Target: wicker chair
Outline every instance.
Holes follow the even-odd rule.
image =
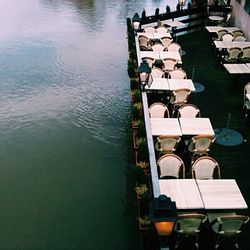
[[[177,60],[176,60],[172,58],[166,58],[164,59],[163,60],[163,68],[164,72],[168,74],[169,72],[175,69],[177,64]]]
[[[238,36],[233,38],[233,41],[244,42],[246,41],[246,37],[245,37],[241,35]]]
[[[167,48],[168,52],[169,51],[181,52],[181,47],[178,43],[172,42],[171,42]]]
[[[169,37],[162,37],[160,40],[164,47],[164,50],[168,50],[169,43],[170,44],[173,40],[173,39]]]
[[[183,69],[179,68],[177,68],[173,70],[168,72],[168,78],[171,79],[185,79],[187,78],[187,74],[186,73]]]
[[[156,32],[155,28],[153,27],[146,27],[145,29],[144,27],[144,32],[147,33],[152,33]]]
[[[233,42],[231,41],[235,38],[229,33],[225,34],[221,37],[221,39],[222,41],[227,42]]]
[[[158,138],[157,136],[157,141],[155,145],[156,150],[160,152],[160,154],[174,153],[175,152],[178,145],[181,139],[179,136],[161,135]]]
[[[195,118],[196,117],[200,117],[200,111],[195,105],[191,104],[185,104],[183,105],[179,108],[177,116],[178,118],[181,117],[191,117]]]
[[[199,158],[192,164],[192,178],[196,179],[205,180],[210,179],[214,179],[216,176],[219,180],[221,178],[220,173],[220,169],[218,164],[216,160],[208,156],[204,156]]]
[[[222,30],[217,31],[216,35],[217,33],[217,37],[216,40],[220,40],[218,41],[222,40],[222,36],[229,33],[228,32],[228,31],[224,29],[220,29]]]
[[[191,240],[197,249],[199,248],[198,239],[201,227],[203,226],[207,219],[207,216],[203,214],[193,213],[189,213],[185,214],[180,214],[178,215],[178,219],[175,226],[176,239],[174,249],[178,248],[185,239],[187,238]]]
[[[231,47],[233,48],[228,48],[227,51],[227,55],[223,58],[223,62],[226,63],[236,63],[240,60],[240,56],[242,52],[240,48],[236,47]]]
[[[162,178],[179,178],[182,173],[182,178],[185,178],[185,167],[184,163],[180,157],[174,154],[165,154],[158,160],[159,172],[159,177]]]
[[[237,250],[239,247],[239,236],[242,231],[244,227],[248,222],[249,221],[249,217],[245,215],[238,215],[234,214],[236,215],[226,215],[217,217],[217,218],[210,222],[211,227],[214,233],[214,234],[216,241],[215,245],[215,249],[218,249],[220,245],[224,240],[229,239],[233,240],[234,245]]]
[[[170,117],[169,115],[169,111],[167,106],[165,104],[158,102],[154,103],[149,107],[149,114],[150,118],[163,118]]]
[[[145,60],[146,60],[146,61],[148,64],[150,68],[152,68],[154,64],[155,60],[154,58],[148,57],[143,57],[142,59],[141,57],[142,61]]]
[[[140,49],[140,50],[144,51],[145,50],[147,51],[150,47],[150,39],[147,37],[143,35],[140,35],[138,38]]]
[[[234,38],[240,36],[244,36],[244,34],[242,30],[235,30],[230,33],[232,34]]]
[[[164,46],[160,43],[155,43],[157,44],[152,45],[152,50],[155,52],[160,52],[164,50]]]
[[[151,75],[153,78],[162,78],[164,75],[164,71],[161,69],[157,67],[153,67],[155,68],[152,68]]]
[[[156,32],[159,33],[168,33],[168,29],[164,26],[160,26],[156,28]]]
[[[250,110],[250,101],[248,97],[247,99],[247,94],[250,94],[250,82],[249,82],[245,85],[244,90],[244,103],[243,107],[245,111],[245,117],[249,116],[248,115],[248,111]]]
[[[243,48],[242,49],[242,54],[240,60],[244,63],[250,63],[250,47],[245,47]]]

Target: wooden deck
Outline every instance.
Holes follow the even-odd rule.
[[[219,65],[216,59],[215,50],[213,47],[209,32],[205,30],[188,34],[178,38],[178,42],[186,52],[186,55],[182,57],[183,64],[182,68],[187,72],[188,78],[192,77],[193,68],[195,67],[194,82],[202,83],[205,87],[205,91],[200,93],[192,93],[188,102],[194,104],[199,107],[202,117],[209,117],[214,128],[221,128],[226,127],[227,119],[229,113],[231,114],[231,118],[229,127],[239,132],[243,136],[244,141],[241,145],[230,147],[219,145],[215,143],[211,149],[210,156],[214,157],[219,163],[221,171],[221,175],[223,179],[234,179],[236,180],[248,206],[250,205],[250,126],[250,122],[244,117],[243,106],[243,88],[245,84],[249,79],[242,77],[239,78],[237,83],[233,82],[233,77],[229,75],[223,66]],[[206,250],[213,249],[212,238],[206,231],[203,235],[204,241],[201,239],[200,249]],[[242,249],[249,249],[250,241],[248,236],[250,235],[250,227],[249,224],[243,233],[240,241]],[[157,249],[156,241],[148,236],[146,242],[142,249]],[[232,245],[225,243],[224,247],[220,248],[229,250],[234,249]],[[191,249],[188,243],[178,249]],[[249,210],[244,210],[239,213],[249,214]],[[211,237],[211,241],[207,241],[208,237]]]

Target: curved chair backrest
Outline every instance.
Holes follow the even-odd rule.
[[[217,237],[215,245],[215,249],[217,249],[223,240],[230,237],[233,241],[234,238],[234,244],[237,249],[239,248],[238,243],[238,237],[241,232],[243,228],[249,221],[249,217],[245,215],[238,215],[234,214],[236,215],[228,215],[220,216],[213,220],[210,224],[213,230]]]
[[[164,37],[160,39],[160,40],[164,47],[164,50],[168,48],[169,44],[173,41],[173,39],[169,37]]]
[[[151,75],[153,78],[162,78],[164,75],[164,71],[162,69],[155,67],[156,68],[152,68]]]
[[[146,61],[148,64],[150,68],[152,68],[154,63],[155,59],[150,57],[145,57],[141,58],[143,62],[144,59],[145,61],[146,59]]]
[[[244,34],[242,30],[235,30],[230,33],[234,36],[232,37],[244,36]]]
[[[154,33],[156,31],[154,27],[146,27],[145,29],[144,27],[144,32],[147,33]]]
[[[180,52],[181,48],[181,47],[178,43],[172,42],[168,45],[167,50],[169,51],[173,51]]]
[[[172,96],[173,98],[171,100],[174,105],[178,105],[180,106],[185,104],[188,100],[189,96],[191,92],[191,90],[186,88],[180,88],[182,89],[177,89],[172,91]]]
[[[168,153],[172,153],[175,152],[178,145],[181,139],[179,136],[161,135],[158,138],[157,136],[156,149],[158,151],[159,151],[164,154]]]
[[[233,39],[234,38],[231,34],[227,33],[228,34],[224,34],[221,38],[222,41],[227,42],[231,42]]]
[[[241,53],[241,49],[237,47],[234,47],[227,49],[228,55],[228,60],[237,59],[239,59],[239,57]]]
[[[168,78],[171,79],[185,79],[187,78],[187,74],[186,73],[183,69],[179,68],[177,68],[171,71],[169,71]]]
[[[186,104],[182,106],[181,106],[178,111],[177,117],[179,118],[180,117],[190,117],[194,118],[196,117],[200,117],[200,111],[195,105],[191,104]]]
[[[250,60],[250,47],[246,47],[242,48],[242,58],[249,58]]]
[[[158,102],[154,103],[149,107],[149,114],[150,118],[162,118],[169,117],[169,111],[166,105],[162,103]]]
[[[224,29],[220,29],[222,30],[217,31],[217,40],[222,40],[222,37],[223,35],[228,33],[228,31]]]
[[[243,42],[246,41],[246,37],[245,37],[241,35],[238,36],[233,38],[233,41]]]
[[[192,168],[192,178],[199,179],[213,179],[216,171],[217,169],[217,175],[219,179],[220,177],[220,169],[218,164],[216,160],[211,157],[207,156],[204,156],[199,158],[193,163]]]
[[[244,90],[244,105],[246,101],[247,103],[249,100],[246,95],[249,94],[250,94],[250,82],[249,82],[245,85]]]
[[[160,26],[156,28],[156,32],[159,33],[167,33],[168,31],[168,29],[167,28],[163,26]]]
[[[167,58],[163,59],[163,70],[167,73],[175,69],[175,68],[177,64],[177,60],[176,60],[172,58]]]
[[[165,154],[158,160],[159,172],[160,179],[161,178],[166,177],[170,177],[179,178],[181,171],[182,173],[182,178],[185,178],[185,167],[184,163],[180,157],[174,154]]]
[[[155,52],[160,52],[164,50],[164,46],[160,43],[157,43],[152,46],[152,50]]]
[[[143,35],[140,35],[138,38],[139,43],[141,51],[143,49],[148,49],[149,39],[149,38]]]

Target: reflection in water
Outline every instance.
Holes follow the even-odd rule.
[[[2,0],[0,20],[3,25],[0,32],[0,125],[0,177],[0,198],[0,230],[1,236],[0,249],[118,249],[138,249],[138,239],[136,227],[136,209],[133,204],[133,191],[127,192],[125,172],[129,164],[127,154],[130,135],[127,131],[130,104],[128,79],[126,70],[127,60],[126,17],[142,11],[144,6],[155,9],[149,0],[142,1],[102,0],[91,1],[15,0]]]

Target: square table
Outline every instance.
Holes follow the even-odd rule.
[[[167,91],[171,90],[169,88],[169,82],[167,78],[153,78],[153,81],[151,85],[150,84],[150,88],[147,84],[145,87],[145,90],[162,90]]]
[[[215,26],[207,26],[205,27],[209,32],[213,33],[217,33],[218,31],[223,29],[224,30],[228,30],[226,31],[231,32],[235,30],[239,30],[239,28],[237,27],[231,27]]]
[[[250,46],[250,42],[239,42],[235,41],[234,43],[234,41],[230,42],[220,41],[214,41],[215,47],[218,49],[226,49],[236,47],[243,49],[242,48],[248,47]]]
[[[137,32],[137,37],[139,37],[141,35],[145,36],[150,39],[154,40],[155,39],[160,39],[164,37],[167,37],[172,38],[171,34],[168,32],[164,33],[166,32],[162,33],[163,32],[159,33],[155,32],[153,33],[139,32],[138,34]]]
[[[171,198],[171,200],[176,202],[177,209],[204,209],[204,205],[200,195],[200,193],[195,180],[193,179],[161,179],[160,181],[159,179],[160,190],[161,194],[164,194]]]
[[[161,59],[159,57],[159,53],[158,52],[148,51],[141,51],[139,52],[140,58],[141,59],[144,57],[150,57],[156,59]]]
[[[233,179],[216,179],[211,180],[196,180],[205,208],[206,209],[247,209],[247,205],[235,180]]]
[[[163,51],[159,52],[159,58],[161,59],[170,58],[174,59],[179,63],[177,64],[182,64],[182,61],[180,53],[177,51]]]
[[[250,74],[250,68],[245,64],[223,64],[223,65],[230,74]]]
[[[180,117],[179,120],[180,125],[181,129],[183,135],[191,136],[198,135],[210,135],[214,136],[215,134],[209,118],[192,118]]]
[[[177,20],[169,20],[161,22],[165,24],[168,26],[173,27],[171,28],[175,27],[184,26],[185,24],[184,23]]]
[[[182,134],[179,123],[177,118],[150,118],[151,129],[152,133],[153,136],[166,135],[176,135],[181,136]]]
[[[182,88],[186,88],[192,90],[190,91],[195,91],[195,88],[192,80],[190,79],[168,79],[169,89],[170,91]]]

